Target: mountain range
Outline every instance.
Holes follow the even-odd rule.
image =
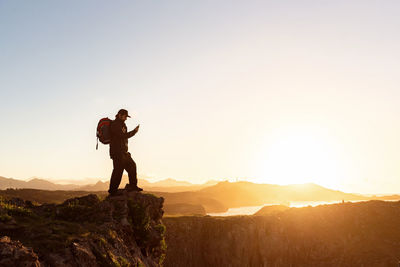
[[[67,190],[90,191],[107,191],[109,187],[109,181],[104,182],[99,179],[96,183],[82,185],[80,182],[74,183],[57,183],[44,179],[36,178],[26,181],[12,178],[0,177],[0,191],[8,188],[19,189],[29,189],[52,190]],[[195,184],[185,181],[180,181],[170,178],[154,182],[149,182],[148,180],[139,177],[138,181],[138,185],[144,188],[145,190],[150,191],[176,192],[198,190],[205,187],[217,184],[218,181],[211,180],[203,184]],[[120,187],[123,188],[129,181],[128,177],[125,174],[122,179]],[[91,181],[93,181],[92,177]]]
[[[235,208],[248,206],[277,205],[289,206],[295,202],[303,202],[317,201],[326,202],[374,200],[400,200],[400,195],[376,196],[369,196],[332,190],[313,183],[288,185],[260,184],[244,181],[234,182],[222,181],[224,182],[212,181],[199,185],[183,181],[178,181],[170,178],[165,180],[152,183],[144,179],[139,179],[139,186],[143,187],[145,191],[165,199],[164,208],[167,215],[205,215],[209,213],[225,212],[230,208]],[[109,182],[98,181],[97,183],[83,186],[71,184],[56,184],[43,179],[35,178],[29,181],[25,181],[9,178],[0,177],[0,196],[11,197],[18,197],[40,203],[48,202],[59,203],[68,198],[83,196],[89,191],[94,192],[100,197],[105,197],[107,193]],[[128,177],[124,175],[121,184],[122,188],[128,181]],[[7,188],[15,188],[19,190],[12,189],[3,190]]]

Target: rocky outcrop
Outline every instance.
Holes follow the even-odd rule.
[[[167,229],[166,239],[168,246],[165,266],[177,267],[184,266],[204,267],[209,266],[397,266],[400,258],[400,202],[369,201],[358,203],[345,203],[313,207],[295,208],[267,209],[263,211],[266,216],[200,217],[179,217],[163,218]]]
[[[31,248],[27,248],[20,243],[22,242],[11,240],[9,237],[5,236],[0,239],[0,266],[18,266],[35,267],[39,267],[40,263],[37,256]]]
[[[29,202],[25,202],[20,199],[2,200],[0,204],[0,233],[8,237],[3,237],[1,244],[8,244],[4,249],[0,248],[2,255],[1,260],[15,260],[16,255],[26,255],[26,259],[38,265],[8,265],[12,266],[53,266],[160,266],[165,256],[166,245],[164,239],[165,228],[161,220],[163,213],[163,199],[147,194],[123,191],[123,195],[100,200],[96,194],[70,199],[59,205],[47,204],[36,206]]]

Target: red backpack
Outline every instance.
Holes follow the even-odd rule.
[[[100,140],[101,143],[105,144],[109,144],[111,140],[111,124],[112,120],[107,117],[99,120],[97,127],[97,131],[96,134],[97,138],[96,151],[98,148],[98,141]]]

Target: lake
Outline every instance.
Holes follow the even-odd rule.
[[[207,215],[214,216],[225,216],[246,215],[252,215],[261,209],[262,207],[267,206],[274,205],[278,205],[277,203],[271,204],[272,203],[267,203],[267,204],[255,206],[249,206],[234,208],[229,208],[228,211],[224,212],[216,213],[207,213]],[[291,202],[284,205],[286,205],[290,207],[297,207],[316,206],[326,204],[330,204],[339,203],[343,201],[293,201]],[[353,202],[359,202],[357,201],[350,201]]]

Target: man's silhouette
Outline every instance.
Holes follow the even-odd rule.
[[[115,120],[111,124],[111,133],[110,152],[110,156],[113,161],[113,169],[110,182],[110,186],[108,192],[112,195],[116,195],[121,181],[124,169],[128,172],[129,180],[129,184],[126,185],[126,189],[129,191],[142,191],[142,189],[137,186],[137,171],[136,164],[133,160],[130,153],[128,151],[128,138],[132,137],[137,133],[139,129],[139,125],[133,130],[128,132],[126,127],[125,121],[129,116],[127,110],[123,109],[118,111]]]

